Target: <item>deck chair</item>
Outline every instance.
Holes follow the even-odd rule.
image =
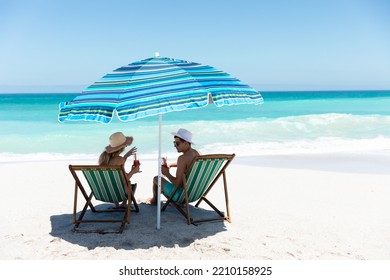
[[[190,165],[189,170],[183,179],[183,187],[175,187],[171,193],[163,192],[163,194],[167,199],[166,203],[162,207],[161,211],[165,210],[170,203],[187,219],[188,224],[195,224],[202,222],[218,220],[226,220],[231,223],[226,175],[226,169],[229,165],[235,156],[235,154],[214,154],[212,155],[203,155],[195,157]],[[223,181],[226,209],[226,215],[221,212],[217,207],[206,198],[206,196],[217,182],[221,175],[223,176]],[[191,217],[190,212],[189,203],[196,202],[195,208],[203,201],[205,201],[219,216],[211,218],[195,220]],[[185,211],[181,207],[184,203]]]
[[[126,223],[130,223],[131,211],[131,202],[134,204],[135,212],[139,212],[139,208],[134,196],[132,190],[129,180],[127,180],[125,171],[123,166],[111,166],[89,165],[69,165],[70,171],[75,181],[74,205],[73,210],[73,216],[74,230],[78,232],[116,233],[122,233]],[[81,223],[120,223],[119,231],[89,230],[80,230],[79,227]],[[92,200],[94,198],[99,201],[113,203],[118,203],[127,200],[127,209],[111,209],[99,210],[93,205]],[[117,214],[122,214],[116,219],[96,219],[94,220],[84,219],[84,215],[89,207],[93,213],[121,212]],[[78,191],[81,192],[86,201],[84,207],[77,218],[77,201]],[[91,191],[89,195],[83,185],[82,182],[86,183]],[[85,180],[80,180],[84,177]]]

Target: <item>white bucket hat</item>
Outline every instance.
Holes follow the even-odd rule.
[[[133,137],[131,136],[126,136],[121,132],[116,132],[111,135],[109,139],[110,143],[110,145],[106,146],[105,149],[107,153],[112,153],[117,151],[124,147],[131,145],[133,141]]]
[[[192,143],[190,144],[195,144],[192,140],[192,133],[185,129],[181,128],[176,132],[172,132],[171,134],[184,140],[187,142]]]

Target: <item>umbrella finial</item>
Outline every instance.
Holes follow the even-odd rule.
[[[155,52],[155,57],[160,57],[160,56],[159,52]]]

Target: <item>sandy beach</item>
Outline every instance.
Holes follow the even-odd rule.
[[[228,184],[231,207],[232,223],[224,222],[204,223],[197,226],[187,225],[185,219],[172,206],[161,214],[161,230],[156,230],[156,207],[149,206],[144,203],[151,193],[151,179],[156,173],[157,163],[145,160],[141,163],[143,172],[135,176],[133,181],[138,183],[136,197],[140,205],[140,212],[133,215],[123,234],[79,234],[72,231],[72,218],[74,183],[67,166],[71,164],[95,164],[89,161],[72,162],[68,161],[49,161],[1,163],[3,199],[0,208],[0,260],[117,260],[126,259],[149,260],[240,260],[390,260],[390,150],[379,153],[345,153],[251,157],[236,157],[227,171]],[[218,206],[223,206],[222,184],[218,183],[210,196]],[[207,214],[207,208],[194,209],[194,214]]]

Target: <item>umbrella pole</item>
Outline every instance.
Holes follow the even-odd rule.
[[[160,227],[161,203],[161,149],[162,143],[161,145],[162,131],[162,114],[159,114],[159,128],[158,155],[158,180],[157,199],[157,228],[159,231]]]

